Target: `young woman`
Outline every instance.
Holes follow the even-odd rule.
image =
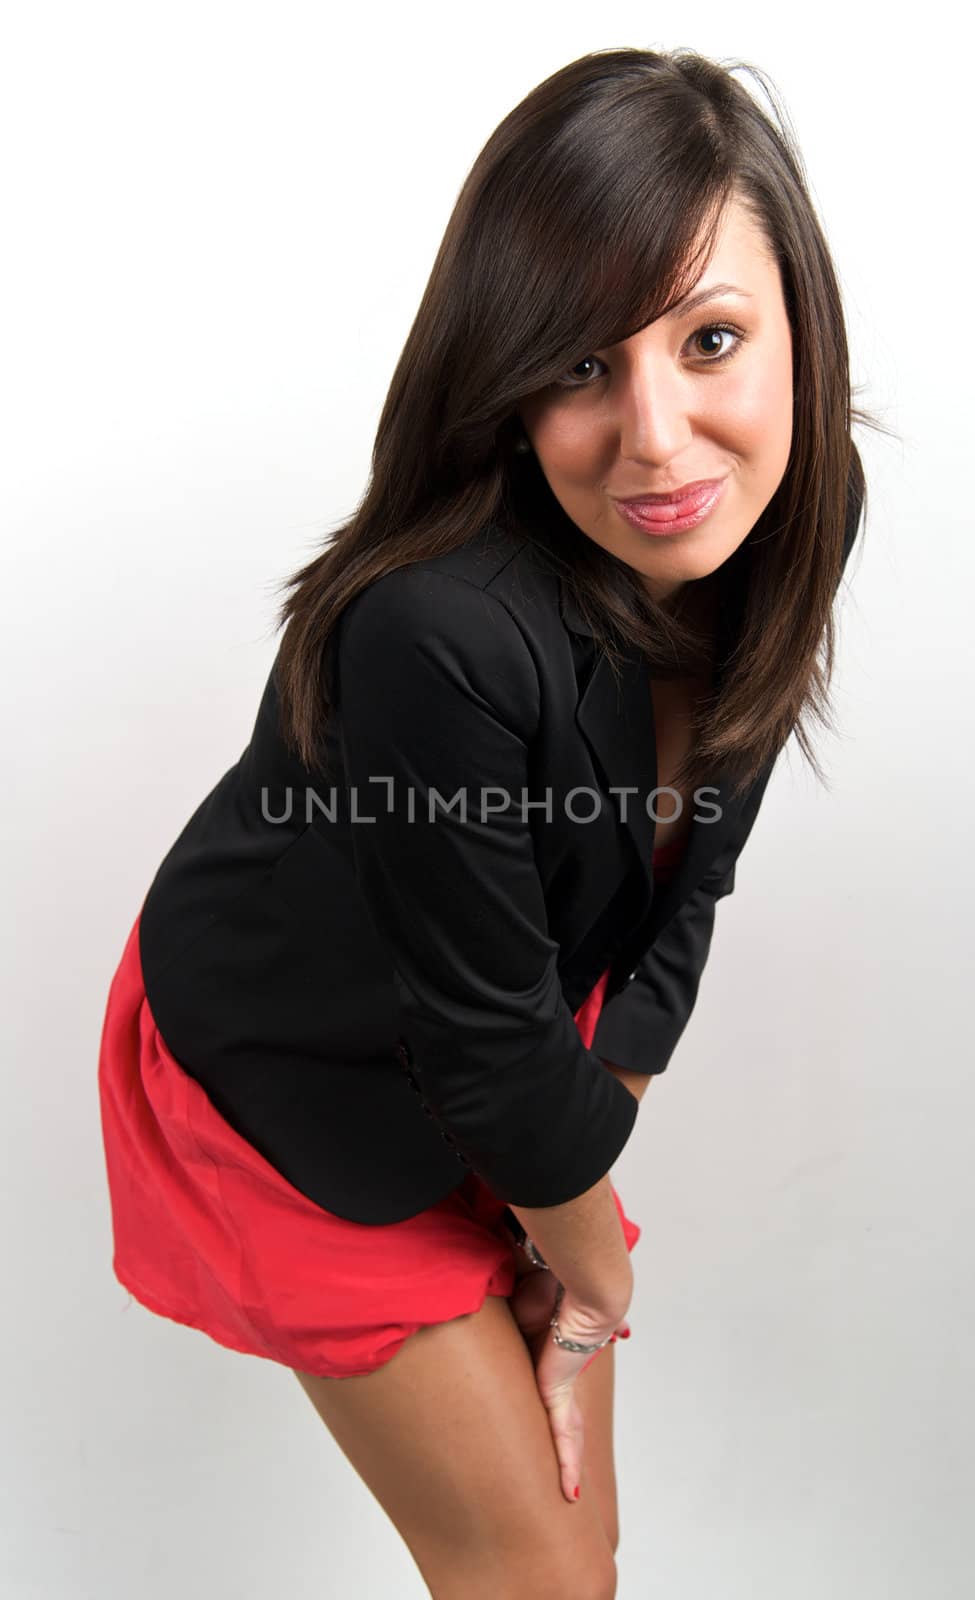
[[[191,817],[150,884],[111,986],[101,1044],[99,1084],[118,1278],[148,1308],[293,1370],[336,1441],[395,1523],[436,1599],[613,1595],[618,1532],[612,1439],[613,1343],[627,1328],[638,1231],[608,1177],[652,1076],[662,1074],[692,1012],[713,929],[778,755],[792,732],[815,767],[803,719],[827,719],[835,595],[860,519],[865,484],[856,448],[841,294],[793,146],[727,70],[695,54],[614,50],[586,56],[548,78],[503,120],[476,161],[459,197],[381,414],[370,483],[357,513],[289,583],[284,632],[247,748]]]

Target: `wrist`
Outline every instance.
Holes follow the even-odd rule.
[[[557,1343],[562,1344],[569,1339],[581,1347],[586,1347],[593,1350],[601,1348],[610,1342],[616,1330],[626,1319],[628,1308],[610,1313],[604,1311],[594,1312],[584,1307],[559,1283],[557,1288],[551,1325],[555,1331]]]
[[[634,1289],[632,1263],[627,1256],[626,1285],[608,1298],[606,1303],[595,1306],[587,1305],[573,1294],[570,1296],[574,1313],[595,1329],[604,1326],[613,1328],[627,1316]],[[536,1271],[550,1273],[551,1269],[527,1233],[520,1243],[521,1257],[516,1268],[516,1276],[521,1276]],[[558,1303],[560,1304],[566,1287],[557,1279],[558,1286]]]

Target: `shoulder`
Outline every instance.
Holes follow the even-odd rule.
[[[559,627],[557,603],[526,548],[528,542],[492,526],[449,552],[410,563],[377,577],[347,604],[339,618],[335,639],[340,691],[354,678],[356,703],[380,696],[384,701],[449,716],[460,702],[528,735],[536,729],[543,697],[539,671],[538,618],[552,618]]]
[[[346,652],[374,646],[389,650],[429,645],[433,641],[452,642],[469,655],[515,655],[531,661],[535,636],[545,623],[559,623],[559,592],[557,580],[547,569],[530,541],[493,522],[450,551],[403,565],[370,582],[344,609],[339,620],[342,650]]]

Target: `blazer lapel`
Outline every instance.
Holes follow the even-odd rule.
[[[619,687],[609,660],[599,651],[576,710],[576,721],[588,745],[610,794],[613,807],[635,848],[635,865],[645,877],[648,891],[652,889],[651,863],[655,825],[646,803],[656,785],[657,765],[650,681],[644,665],[628,652],[621,668]]]
[[[639,928],[640,938],[648,944],[701,881],[727,841],[748,796],[733,799],[728,765],[719,767],[698,786],[704,790],[699,802],[690,801],[695,816],[685,852],[670,882],[653,887],[652,856],[655,823],[647,808],[657,784],[657,751],[650,677],[646,662],[629,645],[623,647],[618,688],[610,661],[593,645],[597,657],[577,706],[576,721],[612,794],[615,810],[634,847],[635,867],[644,877],[650,901],[649,915]],[[592,636],[563,586],[562,609],[565,622],[576,633]],[[721,653],[727,644],[727,619],[722,612]]]

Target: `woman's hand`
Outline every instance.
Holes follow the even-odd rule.
[[[525,1269],[520,1273],[509,1301],[515,1319],[528,1344],[538,1334],[548,1329],[554,1309],[559,1282],[551,1271],[531,1265],[525,1256]]]
[[[574,1392],[574,1383],[596,1355],[569,1351],[557,1345],[550,1325],[561,1284],[551,1271],[531,1265],[526,1259],[526,1269],[521,1272],[508,1302],[532,1354],[539,1392],[548,1414],[559,1465],[563,1492],[570,1501],[577,1499],[576,1488],[580,1484],[584,1436],[582,1412]],[[614,1325],[597,1327],[568,1297],[564,1297],[558,1314],[562,1337],[598,1344],[610,1334],[613,1343],[618,1335],[629,1338],[630,1326],[626,1317]]]

